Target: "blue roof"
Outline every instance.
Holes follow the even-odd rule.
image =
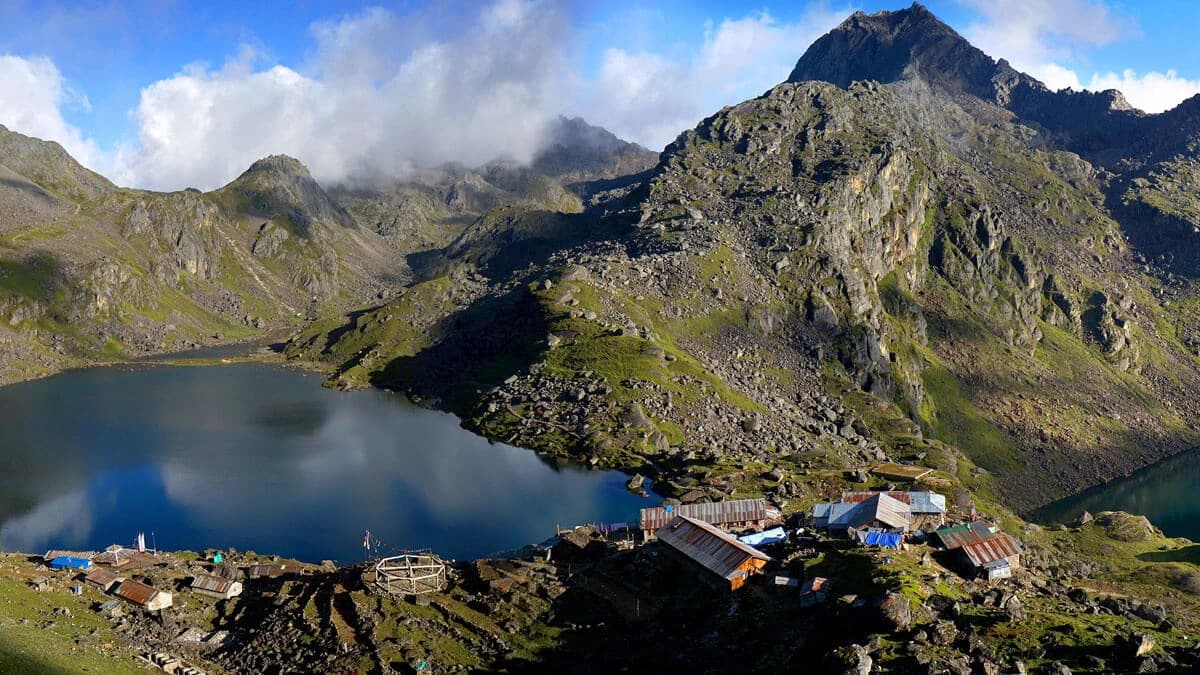
[[[903,538],[902,534],[894,533],[888,533],[876,531],[871,531],[866,533],[865,544],[871,546],[880,546],[886,548],[900,549]]]
[[[71,568],[86,569],[90,567],[91,563],[89,559],[66,556],[61,556],[55,558],[50,561],[50,567],[53,569],[66,569]]]

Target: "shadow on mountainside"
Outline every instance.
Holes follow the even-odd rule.
[[[371,376],[371,384],[384,388],[401,389],[423,398],[441,399],[441,407],[460,415],[468,414],[482,391],[486,392],[534,362],[545,349],[549,326],[540,304],[523,286],[500,297],[485,296],[468,307],[441,320],[431,332],[442,337],[437,343],[413,355],[395,359]]]

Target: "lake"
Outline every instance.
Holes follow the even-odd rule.
[[[1146,516],[1167,535],[1200,541],[1200,478],[1200,451],[1190,451],[1156,464],[1128,476],[1054,503],[1035,511],[1031,516],[1035,521],[1051,523],[1069,523],[1086,510],[1094,514],[1106,510],[1119,510]]]
[[[0,388],[0,547],[41,554],[47,548],[102,549],[111,543],[130,545],[139,531],[162,550],[233,548],[315,561],[357,562],[364,559],[363,534],[370,529],[383,556],[402,548],[428,548],[448,558],[470,558],[542,541],[553,535],[556,524],[636,521],[639,509],[660,502],[628,493],[623,474],[556,465],[528,450],[494,444],[461,428],[456,417],[411,405],[402,396],[380,391],[338,392],[321,387],[322,376],[257,362],[214,366],[127,365],[70,371],[50,378]]]

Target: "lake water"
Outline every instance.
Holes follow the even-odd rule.
[[[1192,451],[1172,458],[1123,478],[1047,506],[1031,514],[1035,521],[1051,523],[1070,523],[1085,510],[1094,513],[1107,510],[1120,510],[1146,516],[1167,535],[1200,541],[1200,470],[1200,451]]]
[[[546,540],[558,524],[634,521],[640,508],[659,503],[625,491],[623,474],[552,465],[531,451],[492,443],[461,428],[454,416],[412,406],[403,397],[379,391],[338,392],[322,388],[320,375],[255,363],[214,366],[133,365],[74,371],[0,389],[0,547],[40,553],[49,548],[100,549],[112,543],[129,545],[140,530],[161,549],[237,548],[315,561],[330,559],[349,564],[363,559],[362,534],[370,529],[386,554],[400,548],[429,548],[452,559],[475,557]]]

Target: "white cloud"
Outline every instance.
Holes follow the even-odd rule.
[[[991,56],[1008,59],[1014,67],[1032,75],[1054,90],[1065,88],[1099,91],[1118,88],[1132,105],[1147,112],[1155,113],[1170,109],[1185,99],[1200,92],[1200,81],[1180,77],[1176,71],[1138,73],[1132,70],[1094,73],[1090,78],[1081,77],[1078,69],[1063,64],[1083,60],[1087,50],[1108,45],[1132,34],[1135,30],[1128,21],[1114,14],[1104,2],[1099,0],[1060,0],[1053,2],[1038,0],[1016,0],[1000,3],[989,0],[959,0],[979,12],[980,20],[968,26],[965,36]]]
[[[11,55],[0,55],[0,122],[10,129],[27,135],[58,142],[73,156],[82,163],[94,168],[100,165],[101,155],[95,143],[66,121],[61,112],[68,106],[76,105],[86,110],[91,106],[85,97],[73,91],[51,60],[41,56],[27,58]]]
[[[669,58],[652,51],[630,51],[613,48],[605,52],[593,95],[584,100],[584,115],[619,135],[657,150],[706,116],[725,106],[758,95],[784,80],[812,41],[838,24],[849,12],[832,10],[820,3],[810,9],[802,20],[792,24],[780,23],[765,11],[738,19],[725,19],[717,25],[710,25],[697,49],[681,57]]]
[[[1165,73],[1151,71],[1140,75],[1127,68],[1120,73],[1111,72],[1094,74],[1088,85],[1089,89],[1097,91],[1112,89],[1119,89],[1131,104],[1140,109],[1150,113],[1156,113],[1171,109],[1184,100],[1200,93],[1200,80],[1190,80],[1179,76],[1175,70],[1169,70]]]
[[[1052,89],[1081,88],[1078,74],[1062,64],[1073,59],[1084,49],[1111,44],[1127,34],[1130,28],[1124,20],[1114,15],[1102,1],[1092,0],[1011,0],[1001,3],[984,0],[959,0],[980,14],[980,20],[968,25],[963,33],[972,43],[993,57],[1007,59],[1016,68],[1041,80]]]
[[[344,20],[313,26],[317,45],[313,59],[304,72],[280,65],[257,70],[253,53],[217,69],[193,67],[144,89],[134,116],[139,130],[137,146],[124,148],[118,158],[117,181],[157,189],[214,188],[232,179],[256,159],[272,153],[290,154],[305,162],[319,180],[337,181],[368,172],[400,173],[410,166],[456,161],[474,165],[499,157],[527,160],[536,149],[546,122],[565,108],[563,45],[568,44],[566,18],[556,5],[523,0],[501,0],[480,10],[456,36],[443,40],[421,39],[409,16],[402,20],[384,9],[372,9]]]

